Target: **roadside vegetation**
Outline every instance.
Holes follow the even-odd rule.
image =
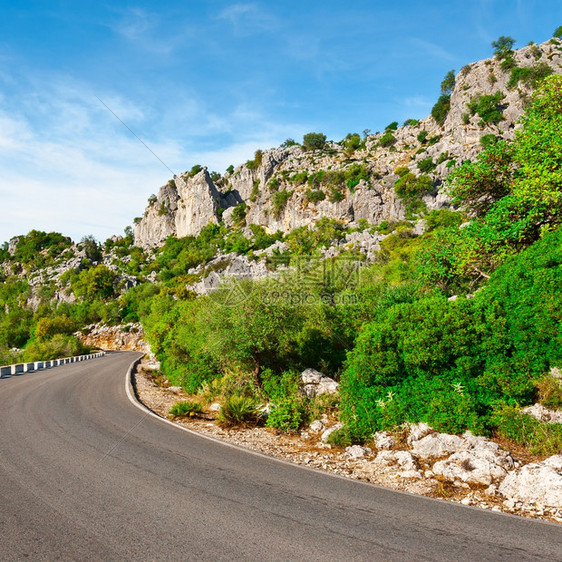
[[[458,433],[468,429],[479,434],[499,434],[533,448],[555,450],[562,441],[559,428],[548,428],[519,414],[519,407],[538,401],[550,406],[562,404],[562,388],[548,373],[562,362],[562,76],[543,77],[513,142],[487,138],[482,153],[452,170],[446,182],[454,207],[428,213],[421,198],[432,186],[428,173],[435,167],[431,158],[420,161],[420,176],[398,167],[395,190],[408,206],[410,221],[355,227],[386,235],[373,262],[358,268],[359,256],[351,248],[336,258],[322,259],[322,250],[351,231],[337,220],[321,219],[314,228],[302,227],[284,236],[250,224],[249,231],[210,224],[197,237],[171,238],[153,255],[133,246],[131,233],[100,246],[92,238],[81,241],[81,263],[48,285],[23,281],[20,272],[55,266],[70,257],[72,242],[59,235],[34,232],[20,239],[12,251],[0,248],[0,262],[4,262],[0,298],[0,362],[83,352],[74,333],[89,323],[141,322],[169,382],[183,387],[194,399],[175,405],[172,416],[200,416],[206,403],[220,400],[219,422],[225,426],[263,423],[284,431],[295,431],[324,412],[338,412],[345,426],[333,439],[339,444],[362,443],[378,430],[395,428],[406,422],[427,422],[437,430]],[[278,274],[259,281],[229,281],[207,296],[198,296],[189,288],[213,269],[206,265],[220,251],[264,260]],[[340,397],[305,398],[299,391],[300,372],[310,366],[340,381]],[[298,179],[310,187],[309,202],[333,196],[329,188],[335,170]],[[455,74],[447,74],[434,118],[444,123]],[[340,177],[350,190],[368,177],[365,166],[357,164]],[[307,151],[324,150],[327,141],[321,133],[309,133],[302,144]],[[507,39],[498,44],[496,56],[509,60],[512,43]],[[289,249],[261,257],[258,253],[280,241]],[[484,99],[473,100],[473,112],[488,120]],[[362,142],[360,136],[350,134],[344,143],[352,153]],[[416,236],[413,221],[423,215],[426,233]],[[391,123],[380,140],[391,145],[395,128]],[[68,290],[68,302],[53,301],[54,293]],[[127,274],[135,286],[125,291],[120,271]],[[102,261],[103,254],[112,256],[114,268]],[[258,150],[252,162],[256,165],[263,155]],[[33,295],[35,307],[25,306]],[[261,406],[270,404],[267,417]]]

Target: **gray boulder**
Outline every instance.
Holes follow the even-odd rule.
[[[311,368],[307,368],[301,375],[301,392],[306,396],[310,398],[325,394],[337,394],[339,384],[334,380],[320,372]]]
[[[528,464],[508,474],[499,487],[499,491],[504,497],[527,503],[532,503],[550,507],[562,508],[562,455],[554,455],[541,462]]]

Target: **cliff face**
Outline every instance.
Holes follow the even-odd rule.
[[[354,146],[350,142],[328,143],[324,149],[306,151],[299,145],[268,150],[214,182],[205,168],[196,175],[185,173],[164,185],[134,229],[135,244],[144,247],[160,246],[169,234],[179,237],[198,234],[207,224],[223,220],[227,226],[261,225],[269,232],[280,230],[286,233],[300,226],[310,226],[323,217],[338,219],[350,224],[364,218],[370,223],[403,219],[407,209],[394,190],[397,168],[406,167],[414,174],[430,173],[433,187],[422,196],[427,210],[441,208],[449,202],[443,188],[443,181],[452,167],[475,156],[481,149],[480,138],[490,134],[509,139],[514,137],[517,124],[533,90],[534,82],[529,78],[513,82],[511,69],[504,70],[500,60],[492,58],[465,66],[456,76],[456,83],[450,99],[450,109],[441,127],[432,117],[395,129],[369,136]],[[553,73],[562,73],[562,61],[560,45],[547,42],[541,45],[528,46],[513,53],[514,64],[521,68],[550,68]],[[498,93],[500,99],[495,107],[501,113],[499,120],[486,122],[473,107],[483,97]],[[242,203],[246,206],[237,211],[233,209]]]

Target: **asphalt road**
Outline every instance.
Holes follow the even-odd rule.
[[[303,560],[562,560],[562,526],[503,515],[382,489],[283,463],[202,438],[166,424],[142,412],[130,402],[125,393],[125,372],[138,353],[112,353],[101,359],[59,367],[52,370],[0,379],[0,560]]]

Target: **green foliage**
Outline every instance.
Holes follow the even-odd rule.
[[[418,160],[417,166],[420,171],[426,173],[428,173],[435,169],[436,165],[433,161],[432,157],[431,156],[426,158],[419,161]]]
[[[325,148],[326,142],[326,135],[319,133],[311,132],[304,135],[303,140],[302,146],[307,150],[321,150]]]
[[[254,158],[253,160],[248,160],[246,163],[246,167],[251,170],[255,170],[256,169],[261,165],[263,157],[263,151],[259,149],[255,151]]]
[[[500,36],[497,40],[492,42],[491,44],[494,49],[494,53],[495,57],[499,60],[503,59],[512,53],[512,49],[515,43],[515,39],[509,36]]]
[[[431,110],[431,114],[438,125],[443,125],[450,110],[450,98],[455,86],[455,75],[454,70],[450,70],[446,75],[441,83],[441,94],[436,103]]]
[[[415,126],[419,124],[419,120],[415,119],[408,119],[404,121],[403,126]]]
[[[298,397],[285,397],[273,406],[268,416],[266,424],[269,427],[273,427],[285,431],[297,431],[306,419],[306,407],[302,398]]]
[[[349,133],[346,137],[344,141],[344,145],[348,151],[352,152],[358,149],[362,146],[362,140],[359,134],[355,133],[353,134]]]
[[[550,424],[545,422],[541,422],[530,416],[523,414],[516,408],[512,406],[504,406],[497,414],[494,418],[498,433],[517,443],[526,447],[534,454],[547,456],[548,455],[558,454],[562,448],[562,424]]]
[[[533,88],[537,87],[540,81],[554,73],[553,70],[546,62],[540,62],[530,67],[515,67],[511,69],[510,79],[507,84],[507,89],[514,89],[520,81]]]
[[[245,223],[246,215],[248,210],[248,206],[244,203],[240,203],[233,209],[232,214],[232,218],[235,225],[240,226]]]
[[[271,192],[274,192],[278,190],[280,186],[280,182],[281,183],[279,179],[275,177],[272,177],[267,184],[268,187]]]
[[[478,125],[483,126],[492,123],[497,123],[503,119],[502,111],[503,111],[501,103],[505,96],[499,89],[495,94],[486,95],[478,94],[471,99],[467,104],[467,108],[469,109],[471,115],[478,114],[481,119]]]
[[[305,196],[306,200],[313,203],[317,203],[324,200],[326,197],[325,193],[321,190],[307,190],[305,194]]]
[[[512,146],[503,140],[497,141],[495,135],[485,135],[480,142],[485,145],[485,150],[479,154],[474,162],[467,162],[450,173],[447,180],[449,191],[454,205],[463,205],[480,215],[488,211],[492,205],[510,193],[513,171],[514,171]]]
[[[255,403],[252,398],[235,394],[228,397],[222,405],[217,418],[218,423],[223,427],[235,427],[251,425],[256,425],[260,420],[260,416]]]
[[[292,175],[290,179],[293,184],[298,185],[304,184],[307,180],[308,176],[308,172],[305,170],[306,171],[299,172]]]
[[[281,144],[281,147],[289,148],[288,147],[299,145],[298,144],[294,139],[290,138],[288,138]]]
[[[255,180],[254,180],[251,193],[249,199],[251,202],[255,202],[257,199],[259,195],[259,191],[260,179],[259,178]]]
[[[450,95],[442,94],[438,99],[431,111],[431,115],[435,120],[437,124],[441,126],[443,125],[450,110]]]
[[[226,170],[227,173],[232,174],[234,173],[234,166],[232,165],[230,165]]]
[[[56,334],[51,339],[35,340],[29,343],[24,352],[22,360],[27,361],[49,360],[64,357],[68,357],[85,354],[90,352],[89,348],[84,347],[76,337],[70,335]]]
[[[203,169],[203,168],[201,165],[197,164],[195,164],[187,174],[186,172],[187,177],[191,178],[200,173]]]
[[[557,27],[553,33],[553,37],[558,39],[562,39],[562,26]]]
[[[388,131],[397,130],[398,126],[398,122],[396,121],[393,122],[386,126],[385,131]]]
[[[386,131],[382,136],[379,141],[379,145],[382,147],[389,147],[394,145],[395,144],[397,139],[394,136],[391,131]]]
[[[202,404],[198,401],[194,400],[186,400],[177,402],[169,409],[169,414],[175,417],[198,417],[204,413],[204,409]]]
[[[423,144],[427,141],[428,133],[429,135],[428,131],[424,130],[417,134],[417,140],[422,144]]]
[[[293,193],[294,192],[283,189],[283,190],[275,192],[272,197],[273,210],[276,217],[279,217]]]
[[[117,278],[117,274],[105,265],[101,264],[89,269],[82,270],[72,287],[74,292],[77,296],[82,297],[89,302],[99,299],[103,300],[115,296]]]

